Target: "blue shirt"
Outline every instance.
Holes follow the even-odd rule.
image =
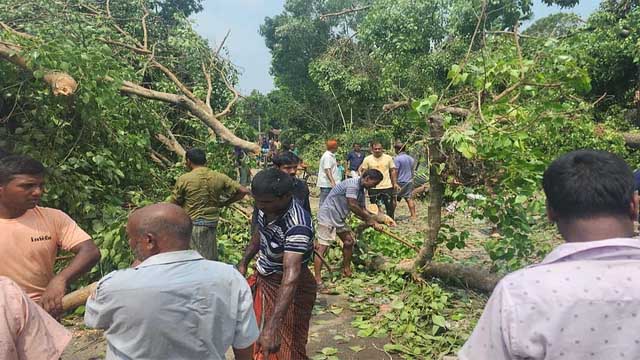
[[[259,336],[253,305],[252,295],[246,280],[232,266],[218,262],[206,260],[195,251],[185,250],[158,254],[147,259],[137,267],[113,272],[100,279],[95,295],[86,302],[85,322],[88,327],[104,329],[107,342],[107,360],[124,359],[223,359],[230,346],[240,349],[249,347]]]
[[[410,156],[404,152],[402,152],[394,158],[394,162],[398,172],[397,183],[407,183],[413,181],[413,176],[415,164],[415,160]]]
[[[362,163],[364,159],[364,155],[362,152],[358,153],[354,152],[356,151],[350,151],[347,156],[347,160],[349,163],[349,170],[352,170],[357,171]]]
[[[283,273],[283,258],[285,252],[290,252],[303,254],[303,265],[306,265],[312,257],[314,245],[313,241],[314,237],[314,232],[311,214],[305,210],[298,201],[292,200],[287,212],[278,218],[266,224],[265,214],[260,209],[258,212],[257,223],[260,239],[260,249],[257,261],[257,269],[259,273],[266,276],[275,273]]]

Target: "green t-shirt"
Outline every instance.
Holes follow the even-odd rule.
[[[200,219],[211,221],[217,221],[219,217],[220,209],[240,188],[240,184],[223,174],[217,172],[205,167],[199,167],[179,177],[176,182],[174,190],[168,201],[184,208],[192,220]]]

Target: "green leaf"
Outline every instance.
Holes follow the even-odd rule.
[[[352,351],[357,353],[365,349],[366,348],[361,346],[357,345],[355,346],[350,346],[349,349],[352,350]]]
[[[321,350],[321,353],[326,356],[334,355],[338,353],[338,349],[333,347],[326,347]]]
[[[446,321],[444,317],[440,315],[432,315],[432,321],[434,324],[444,328],[445,326],[446,328]]]

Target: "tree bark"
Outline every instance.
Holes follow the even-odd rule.
[[[87,300],[95,290],[97,288],[98,282],[94,282],[94,283],[65,295],[62,300],[62,306],[64,311],[69,311],[74,309],[85,304]]]
[[[487,293],[491,293],[497,284],[501,277],[497,274],[491,273],[482,268],[473,266],[465,266],[460,264],[450,263],[444,263],[430,262],[420,274],[423,278],[428,279],[435,277],[452,284],[461,285],[467,288]]]
[[[186,151],[182,145],[178,142],[173,134],[169,130],[168,134],[169,136],[167,137],[162,134],[156,134],[156,139],[160,141],[167,149],[173,152],[181,158],[184,158]]]
[[[40,69],[44,74],[42,80],[49,85],[54,96],[69,96],[73,94],[77,88],[77,84],[74,78],[65,73],[52,70]],[[26,71],[27,71],[33,74],[37,69],[30,67],[25,58],[20,55],[21,47],[17,45],[0,42],[0,58],[12,63]]]
[[[624,139],[626,145],[631,148],[640,148],[640,133],[624,133],[622,134],[621,134]]]
[[[442,204],[445,188],[444,182],[440,173],[440,165],[444,163],[446,158],[442,150],[440,142],[444,134],[443,119],[440,115],[433,115],[428,118],[428,122],[430,126],[430,132],[428,142],[429,172],[429,182],[430,186],[428,211],[427,218],[427,226],[424,243],[416,258],[415,265],[415,270],[419,272],[428,263],[432,261],[437,245],[437,240],[441,224],[441,218]]]

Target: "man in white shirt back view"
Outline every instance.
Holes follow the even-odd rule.
[[[101,279],[95,293],[86,303],[85,322],[88,327],[104,329],[108,346],[106,359],[224,359],[228,347],[233,347],[236,359],[251,360],[252,346],[259,334],[254,312],[252,295],[247,283],[241,274],[230,265],[204,259],[198,252],[189,249],[192,227],[191,220],[185,211],[178,206],[164,203],[147,206],[132,213],[127,224],[127,235],[136,259],[142,262],[136,267],[113,272]]]
[[[326,149],[327,149],[320,159],[318,175],[317,186],[320,190],[319,207],[323,204],[330,192],[332,188],[336,186],[337,182],[339,182],[338,175],[338,166],[335,154],[338,148],[338,142],[334,139],[326,141]]]

